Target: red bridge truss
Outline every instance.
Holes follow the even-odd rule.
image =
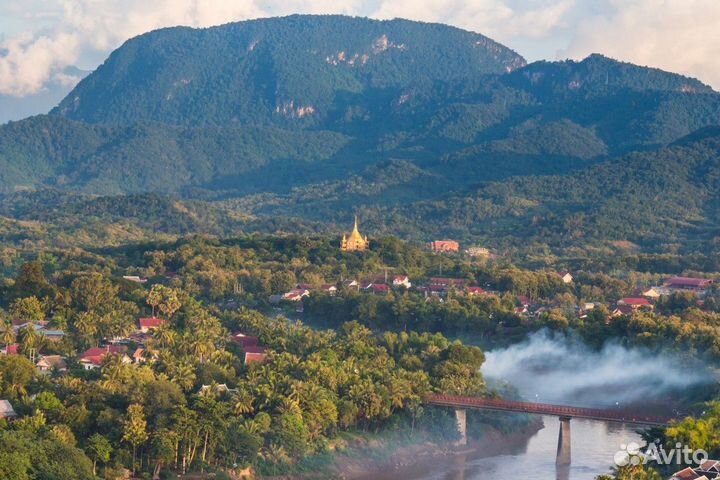
[[[427,397],[426,404],[451,407],[462,409],[481,409],[547,415],[569,418],[579,418],[596,420],[628,423],[632,424],[665,426],[673,419],[668,417],[660,417],[622,411],[568,406],[515,401],[508,400],[435,394]]]

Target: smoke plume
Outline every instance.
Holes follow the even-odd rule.
[[[523,398],[530,401],[590,406],[609,406],[653,404],[664,403],[690,387],[712,382],[712,376],[701,365],[689,365],[668,354],[663,354],[640,348],[627,348],[616,343],[607,344],[600,350],[591,349],[578,338],[570,336],[553,336],[547,331],[541,331],[532,335],[525,341],[506,348],[487,352],[482,372],[487,378],[507,382],[518,389]]]

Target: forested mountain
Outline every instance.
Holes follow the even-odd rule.
[[[129,40],[78,85],[51,113],[0,126],[0,189],[9,205],[26,205],[29,199],[45,196],[17,192],[51,189],[62,205],[96,201],[86,195],[101,195],[105,206],[125,205],[106,219],[126,216],[128,202],[146,203],[148,193],[172,196],[161,201],[171,209],[212,212],[212,221],[180,221],[182,228],[161,228],[169,233],[184,233],[189,225],[217,234],[245,225],[273,231],[301,223],[307,228],[332,228],[360,210],[372,229],[422,240],[438,235],[502,243],[528,239],[560,247],[588,242],[627,241],[652,249],[671,249],[687,235],[714,222],[707,202],[713,199],[711,176],[717,157],[713,132],[690,136],[695,131],[720,124],[720,95],[696,79],[594,55],[580,61],[526,63],[521,56],[484,36],[446,26],[401,20],[383,21],[337,16],[293,16],[242,22],[204,29],[170,28],[151,32]],[[36,211],[6,212],[9,221],[46,215],[45,221],[64,222],[66,209],[53,218],[46,204]],[[143,229],[154,222],[135,218],[133,225]],[[684,193],[702,200],[688,208]],[[713,237],[705,227],[702,242]],[[654,230],[667,227],[670,237]],[[132,194],[128,199],[107,197]]]

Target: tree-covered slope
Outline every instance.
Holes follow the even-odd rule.
[[[0,192],[49,187],[100,194],[138,193],[144,192],[180,193],[193,188],[216,190],[227,188],[240,190],[253,188],[242,175],[275,162],[292,162],[300,166],[327,160],[349,140],[342,134],[322,131],[302,132],[287,131],[274,127],[187,128],[158,124],[132,124],[125,126],[94,125],[50,116],[38,116],[0,127]],[[276,180],[271,177],[265,179],[264,188],[272,188]]]
[[[337,16],[297,16],[246,21],[206,29],[174,28],[159,30],[131,39],[109,57],[106,62],[76,87],[53,113],[66,117],[91,122],[122,123],[151,120],[184,125],[210,124],[215,125],[285,123],[296,125],[316,124],[337,108],[345,112],[350,97],[357,94],[369,100],[385,91],[396,92],[411,85],[431,84],[437,81],[462,80],[489,73],[503,73],[525,65],[523,58],[505,47],[481,35],[442,25],[398,20],[383,21]]]
[[[237,218],[267,232],[281,230],[287,225],[338,224],[360,209],[375,230],[426,240],[439,235],[498,243],[528,240],[562,246],[611,240],[635,242],[654,249],[671,248],[692,234],[703,241],[712,240],[715,217],[708,205],[717,205],[710,176],[717,156],[714,131],[700,129],[720,125],[720,95],[696,79],[593,55],[581,61],[537,62],[526,66],[521,56],[481,35],[446,26],[401,20],[383,21],[337,16],[293,16],[235,23],[206,29],[172,28],[151,32],[127,41],[49,114],[0,126],[0,194],[50,189],[62,199],[62,210],[41,209],[47,216],[32,215],[32,209],[5,213],[5,217],[43,223],[72,224],[66,212],[91,215],[85,209],[100,208],[102,221],[127,223],[126,210],[141,213],[129,222],[139,229],[152,228],[151,213],[175,220],[156,223],[160,231],[183,233],[193,230],[222,234],[237,227]],[[12,197],[23,204],[43,196]],[[170,195],[173,200],[144,194]]]

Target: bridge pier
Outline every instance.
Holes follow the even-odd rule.
[[[560,423],[557,452],[556,461],[556,466],[566,466],[571,464],[571,440],[570,417],[561,416],[559,417]]]
[[[458,446],[463,446],[467,445],[467,438],[466,415],[466,409],[455,409],[455,413],[457,429],[459,434],[459,439],[454,443]]]

